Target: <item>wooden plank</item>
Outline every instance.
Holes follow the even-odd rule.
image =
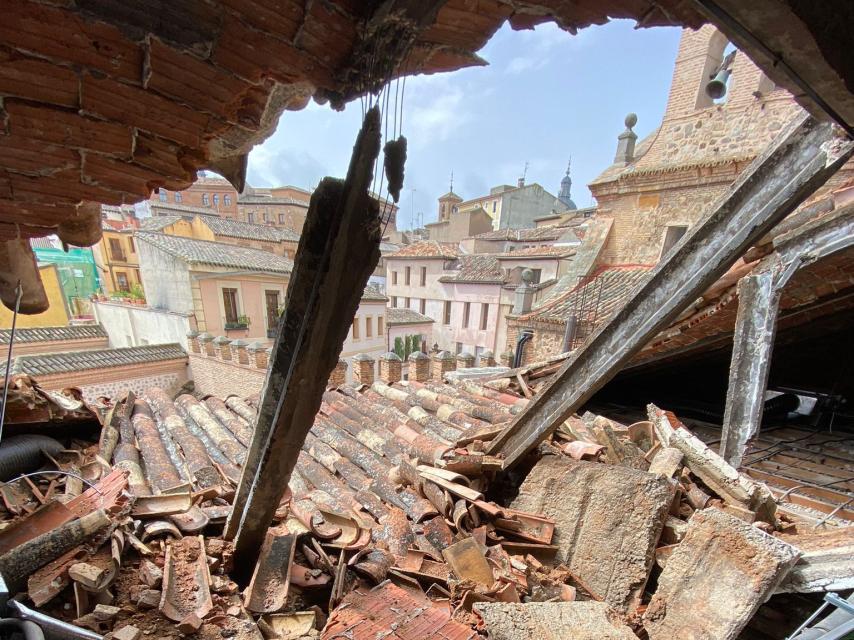
[[[540,391],[521,414],[490,445],[487,453],[504,456],[506,468],[514,466],[595,394],[639,351],[732,266],[739,257],[832,176],[854,152],[854,142],[838,138],[832,124],[819,122],[809,115],[798,118],[748,167],[708,213],[679,243],[668,259],[653,269],[622,308],[606,323],[566,363],[549,386]]]
[[[235,563],[240,578],[247,581],[255,564],[267,530],[286,488],[301,448],[319,410],[329,375],[335,366],[369,277],[378,263],[381,229],[378,203],[367,194],[380,145],[380,115],[378,109],[369,110],[357,139],[346,180],[323,179],[312,196],[287,293],[286,309],[281,317],[251,446],[247,456],[226,533],[235,533]]]

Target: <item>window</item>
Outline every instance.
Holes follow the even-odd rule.
[[[492,204],[492,211],[493,213],[497,211],[496,210],[497,201],[493,201]]]
[[[377,335],[379,336],[383,336],[384,334],[384,317],[380,315],[377,319]]]
[[[398,272],[394,271],[392,273],[392,283],[393,285],[397,285],[398,283]]]
[[[232,200],[230,194],[225,194],[223,197],[223,201],[224,205],[229,206],[232,204]]]
[[[464,346],[461,342],[456,342],[455,345],[455,352],[458,356],[463,350]]]
[[[353,321],[352,330],[353,340],[360,340],[359,329],[359,318],[355,317]]]
[[[421,298],[419,305],[419,311],[423,316],[426,312],[426,299]]]
[[[426,282],[427,270],[426,266],[422,266],[420,269],[420,284],[422,287],[426,286]]]
[[[393,308],[397,308],[398,305],[397,304],[398,300],[396,296],[392,296],[391,299],[391,307]]]
[[[665,235],[664,243],[661,254],[662,259],[669,254],[672,249],[685,234],[687,231],[688,226],[668,226]]]
[[[269,214],[266,210],[263,215],[263,218],[265,223],[270,221],[269,216]]]
[[[250,223],[254,223],[254,212],[247,212],[247,222]]]
[[[444,301],[443,320],[443,324],[450,325],[451,321],[451,301]]]
[[[373,337],[373,319],[370,317],[365,317],[365,330],[366,338],[370,338]]]
[[[110,255],[112,260],[115,261],[125,261],[125,256],[120,239],[116,238],[109,238]]]
[[[128,291],[130,290],[128,278],[126,273],[122,272],[115,272],[117,286],[120,291]]]
[[[160,202],[167,202],[168,198],[167,193],[163,188],[159,189],[158,197]]]
[[[133,237],[129,236],[128,238],[128,242],[129,248],[130,253],[136,253],[135,248]]]
[[[280,213],[278,216],[278,220],[280,224],[285,224],[286,217],[284,213]]]
[[[209,194],[205,193],[203,194],[202,195],[202,200],[203,206],[210,206],[210,201]]]
[[[470,310],[471,302],[464,302],[463,323],[463,328],[468,328],[469,326],[470,314]]]
[[[174,197],[175,202],[177,203],[181,203],[182,201],[182,194],[179,192],[175,192]]]
[[[239,316],[238,307],[238,290],[235,288],[222,288],[223,299],[223,303],[225,315],[225,322],[228,324],[237,324]]]
[[[218,207],[220,203],[220,199],[219,194],[213,194],[213,203],[214,207]]]
[[[407,266],[405,269],[405,285],[409,286],[411,283],[411,267]]]
[[[484,303],[481,305],[481,309],[480,330],[486,330],[488,325],[489,305]]]
[[[411,298],[407,297],[405,299],[405,303],[404,308],[409,309],[411,306]]]

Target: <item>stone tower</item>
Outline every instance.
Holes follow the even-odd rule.
[[[571,198],[571,189],[572,181],[570,176],[571,170],[571,160],[570,160],[567,167],[565,175],[561,181],[561,185],[558,198],[567,208],[569,210],[575,210],[578,208]]]

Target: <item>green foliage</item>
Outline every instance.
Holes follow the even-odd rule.
[[[144,291],[142,287],[139,283],[135,283],[131,288],[129,294],[131,298],[139,300],[144,300],[145,296]]]
[[[405,359],[405,353],[404,340],[400,337],[396,337],[394,345],[394,351],[401,359]]]

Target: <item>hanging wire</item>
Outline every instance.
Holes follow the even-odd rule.
[[[11,361],[16,329],[16,323],[22,296],[22,287],[19,279],[16,286],[16,298],[15,307],[13,313],[12,323],[7,355],[6,369],[5,373],[3,389],[2,408],[0,408],[0,443],[2,443],[3,429],[5,422],[5,417],[8,395],[8,388],[11,375]]]

